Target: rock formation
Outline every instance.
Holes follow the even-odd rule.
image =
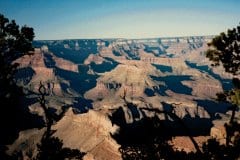
[[[130,124],[140,120],[145,116],[150,117],[157,115],[160,120],[166,120],[167,117],[148,110],[166,111],[166,107],[180,118],[192,123],[186,123],[186,125],[194,125],[195,128],[202,128],[206,130],[202,124],[201,119],[210,123],[214,120],[218,121],[216,114],[219,113],[224,114],[227,110],[227,106],[217,109],[218,106],[213,106],[216,97],[216,93],[222,92],[225,87],[232,88],[228,83],[232,77],[224,71],[222,67],[211,69],[210,62],[205,57],[204,53],[207,48],[207,42],[213,37],[209,36],[201,36],[199,37],[181,37],[146,39],[117,39],[42,41],[36,41],[35,45],[42,49],[35,49],[34,55],[21,57],[16,62],[20,64],[19,69],[31,68],[34,72],[29,76],[29,72],[22,72],[30,79],[25,83],[24,88],[37,94],[40,81],[43,82],[48,91],[47,96],[48,105],[59,114],[61,108],[68,106],[77,108],[81,114],[75,115],[71,109],[68,110],[63,118],[52,127],[57,131],[53,134],[63,140],[64,146],[77,149],[87,153],[84,159],[122,159],[118,150],[119,146],[111,136],[112,133],[117,131],[117,127],[113,126],[108,117],[112,115],[117,109],[122,108],[126,124]],[[21,132],[18,139],[10,148],[9,153],[16,151],[23,150],[25,155],[32,151],[35,155],[35,150],[34,146],[38,143],[42,130],[33,129],[28,131]],[[182,142],[189,142],[183,137],[176,137],[173,141],[174,146],[179,149],[184,148],[188,151],[194,151],[193,147],[181,146]],[[214,137],[224,137],[224,132],[221,125],[215,125],[209,134]],[[31,104],[30,108],[31,112],[42,115],[42,111],[38,109],[37,104]],[[199,143],[206,139],[200,136],[199,141]],[[168,105],[172,106],[172,110],[169,109]],[[209,125],[207,128],[210,131]]]
[[[63,140],[64,147],[74,149],[78,149],[82,151],[87,153],[83,159],[87,159],[110,160],[120,160],[121,156],[118,150],[119,146],[110,134],[117,131],[117,126],[112,126],[112,124],[108,117],[102,113],[94,111],[89,111],[88,113],[80,114],[74,114],[72,109],[69,109],[61,120],[52,126],[52,130],[56,130],[53,136],[57,137],[61,140]],[[21,152],[25,158],[33,158],[38,154],[37,146],[40,142],[44,132],[45,132],[45,128],[39,129],[33,129],[25,131],[20,132],[19,137],[13,144],[9,146],[8,154],[18,153]]]
[[[107,160],[117,160],[122,158],[118,150],[119,146],[112,138],[110,134],[116,132],[117,128],[116,126],[112,126],[112,124],[108,117],[100,112],[92,111],[91,110],[87,113],[76,115],[70,109],[65,115],[57,124],[52,127],[57,132],[53,135],[58,137],[63,140],[64,146],[72,148],[79,149],[82,151],[87,153],[87,157],[91,155],[92,159]]]

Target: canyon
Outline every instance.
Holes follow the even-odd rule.
[[[32,42],[35,48],[34,55],[27,55],[15,61],[20,64],[16,76],[17,84],[22,86],[30,99],[28,109],[34,114],[43,116],[43,111],[38,101],[34,100],[39,96],[38,89],[41,82],[47,89],[46,98],[48,107],[53,109],[56,114],[60,114],[64,108],[68,108],[63,118],[54,124],[55,136],[63,140],[64,146],[80,150],[87,153],[83,159],[122,159],[119,150],[120,144],[111,136],[119,132],[121,125],[133,125],[145,118],[157,117],[167,125],[170,130],[178,130],[177,133],[171,133],[174,139],[171,143],[180,150],[193,151],[191,144],[182,146],[182,141],[186,140],[186,143],[190,143],[187,137],[182,136],[181,126],[175,123],[171,117],[161,113],[168,112],[173,113],[183,121],[188,128],[194,131],[194,137],[197,141],[201,142],[212,136],[219,138],[225,137],[222,127],[230,115],[228,110],[229,104],[216,101],[216,94],[232,88],[231,80],[232,76],[224,71],[223,67],[212,68],[211,63],[206,57],[205,53],[213,36],[194,36],[188,37],[153,38],[149,39],[104,39],[44,40]],[[8,149],[10,154],[21,150],[25,156],[36,151],[36,145],[44,131],[44,129],[32,129],[20,132],[19,137]],[[122,114],[117,114],[120,109]]]

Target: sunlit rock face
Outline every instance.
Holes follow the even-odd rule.
[[[205,58],[205,51],[208,49],[207,44],[213,37],[209,36],[202,36],[196,37],[191,37],[155,38],[151,39],[119,39],[73,40],[34,41],[34,46],[36,47],[35,54],[31,56],[26,56],[17,60],[20,65],[21,73],[25,73],[28,79],[20,78],[18,80],[19,84],[24,84],[25,88],[33,91],[37,94],[40,81],[44,84],[48,90],[49,98],[53,96],[55,100],[55,104],[64,106],[66,104],[80,110],[80,112],[84,112],[90,109],[106,109],[113,110],[124,106],[126,102],[130,102],[134,104],[139,108],[141,106],[150,106],[154,108],[163,109],[162,103],[173,104],[178,103],[183,107],[178,107],[176,113],[181,113],[181,118],[193,112],[197,115],[196,107],[201,107],[206,118],[211,118],[212,113],[216,111],[221,113],[226,111],[226,107],[219,109],[211,106],[214,102],[217,93],[221,92],[225,89],[231,88],[231,76],[225,73],[222,67],[217,68],[213,70],[210,65],[210,61]],[[186,111],[185,107],[192,108],[191,112]],[[22,70],[26,69],[26,73]]]
[[[123,117],[126,124],[132,124],[146,117],[152,117],[157,116],[160,120],[166,121],[170,126],[180,128],[176,125],[172,125],[173,119],[160,113],[163,111],[171,112],[177,115],[190,128],[197,129],[202,133],[210,132],[213,120],[218,120],[219,116],[226,113],[228,106],[229,105],[215,102],[216,94],[232,87],[231,84],[231,75],[227,74],[221,66],[212,70],[211,63],[205,56],[205,52],[208,48],[207,43],[214,37],[208,36],[193,37],[181,37],[146,39],[114,39],[68,40],[35,41],[34,45],[36,48],[34,54],[30,56],[25,56],[15,61],[19,64],[19,70],[16,74],[16,79],[19,85],[23,86],[26,92],[30,94],[29,99],[36,99],[39,92],[39,86],[40,82],[46,87],[46,97],[48,106],[55,112],[59,114],[63,108],[70,107],[75,108],[80,115],[73,115],[70,110],[54,127],[58,130],[55,135],[63,139],[64,145],[73,148],[78,148],[88,153],[88,157],[94,157],[101,160],[101,152],[112,155],[104,159],[120,158],[118,150],[118,144],[108,136],[112,129],[111,120],[107,118],[112,116],[120,107],[123,112]],[[29,109],[36,114],[43,115],[41,110],[36,108],[38,101],[32,100],[29,105]],[[100,128],[101,134],[98,138],[98,129],[95,128]],[[213,128],[211,134],[216,135],[215,129]],[[94,122],[102,122],[98,127]],[[84,139],[88,139],[90,143],[83,141]],[[93,144],[99,146],[94,148]],[[72,134],[70,139],[68,134]],[[101,145],[97,144],[102,141]],[[83,130],[82,134],[78,134]],[[109,150],[113,147],[113,151]],[[155,112],[158,109],[159,113]]]
[[[122,158],[118,150],[119,146],[113,139],[110,134],[116,132],[117,128],[116,126],[112,126],[112,124],[108,117],[100,112],[97,112],[92,110],[87,113],[77,115],[73,113],[70,109],[61,120],[55,125],[54,125],[53,129],[57,130],[54,136],[56,136],[63,140],[64,146],[72,148],[79,149],[82,151],[87,153],[86,158],[90,155],[95,159],[109,159],[118,160]]]
[[[91,158],[89,159],[110,160],[121,160],[121,155],[118,150],[120,146],[110,135],[117,131],[118,127],[112,124],[108,117],[100,112],[94,111],[92,110],[87,113],[81,114],[74,114],[73,110],[69,109],[65,114],[63,118],[54,125],[53,125],[51,129],[56,131],[53,136],[60,138],[63,142],[63,147],[81,150],[81,151],[86,153],[84,159]],[[31,159],[35,158],[38,152],[37,147],[41,142],[41,138],[46,130],[45,128],[41,129],[32,129],[20,132],[19,137],[12,145],[9,145],[8,153],[11,154],[15,152],[19,152],[27,159]]]

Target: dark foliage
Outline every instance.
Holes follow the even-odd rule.
[[[235,76],[240,74],[240,26],[235,27],[237,28],[229,29],[226,33],[222,33],[214,38],[209,44],[210,48],[205,55],[213,62],[213,66],[217,66],[221,64],[222,64],[225,69],[225,71],[230,73]],[[223,93],[219,93],[217,94],[218,100],[222,101],[226,101],[232,104],[230,108],[228,109],[232,110],[231,119],[230,117],[229,123],[225,125],[227,133],[226,144],[229,148],[231,142],[235,148],[236,145],[237,148],[239,142],[236,144],[231,139],[235,137],[236,139],[236,136],[234,132],[235,131],[239,134],[240,132],[238,128],[239,126],[235,120],[235,115],[240,106],[240,81],[238,78],[234,78],[233,77],[232,82],[234,88],[230,90],[224,91]]]
[[[213,39],[209,45],[211,48],[207,51],[206,56],[212,61],[214,66],[219,65],[222,63],[226,71],[235,75],[240,73],[240,26],[235,27],[237,28],[230,29],[226,32],[228,33],[222,33],[214,38]]]
[[[19,130],[25,129],[30,127],[34,125],[32,122],[33,116],[26,110],[22,106],[21,102],[24,97],[22,88],[16,85],[14,77],[18,64],[14,63],[16,59],[26,54],[29,54],[29,51],[33,50],[32,46],[32,42],[34,35],[33,28],[27,27],[28,26],[19,27],[14,20],[10,21],[1,14],[0,15],[0,105],[1,109],[0,116],[0,123],[1,129],[0,144],[7,144],[11,143],[16,137]]]
[[[29,55],[33,54],[32,43],[34,36],[33,28],[28,27],[24,26],[20,28],[15,22],[14,20],[10,21],[1,14],[0,15],[0,108],[1,106],[0,119],[1,132],[0,139],[0,159],[7,159],[11,160],[20,159],[24,159],[24,158],[21,152],[17,153],[13,155],[8,155],[4,152],[7,150],[6,144],[12,143],[15,138],[16,138],[19,131],[37,126],[31,123],[36,120],[38,117],[29,113],[27,109],[23,107],[23,103],[25,96],[21,87],[17,86],[15,79],[15,74],[17,70],[18,64],[14,62],[17,59],[24,55],[30,54]],[[39,152],[36,158],[38,160],[62,160],[67,158],[70,159],[82,159],[84,153],[80,152],[79,150],[67,148],[63,148],[63,144],[62,141],[55,137],[52,137],[53,132],[51,129],[51,127],[55,121],[59,120],[63,114],[61,114],[58,116],[51,112],[46,105],[45,97],[46,93],[46,88],[41,83],[39,89],[40,95],[39,100],[45,114],[45,121],[47,129],[43,136],[41,140],[41,144],[38,145]]]
[[[41,143],[38,147],[39,152],[35,160],[63,160],[67,158],[68,159],[82,159],[82,158],[85,154],[76,149],[64,148],[63,149],[63,145],[62,141],[58,140],[60,139],[56,137],[50,137],[52,136],[47,134],[46,132],[41,141]]]

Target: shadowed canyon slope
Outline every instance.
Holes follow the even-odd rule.
[[[69,110],[63,118],[53,126],[58,131],[53,135],[62,139],[65,146],[79,149],[87,153],[85,158],[108,159],[120,159],[121,156],[118,150],[119,145],[110,135],[118,131],[117,127],[111,118],[117,110],[122,109],[124,121],[128,124],[132,124],[146,117],[158,116],[160,120],[164,120],[169,124],[170,128],[179,128],[179,126],[172,124],[172,120],[168,116],[152,112],[151,110],[167,111],[171,110],[186,123],[188,127],[199,131],[197,136],[210,134],[210,129],[215,121],[218,121],[219,117],[226,117],[227,109],[228,105],[223,103],[215,103],[216,93],[221,92],[225,89],[231,89],[231,75],[227,74],[222,67],[211,69],[211,63],[205,57],[205,52],[207,49],[207,43],[214,37],[210,36],[200,36],[198,37],[183,37],[167,38],[145,39],[112,39],[80,40],[64,40],[34,41],[35,54],[31,56],[25,56],[17,60],[20,65],[17,75],[17,80],[24,88],[29,95],[29,99],[33,99],[29,105],[29,109],[36,114],[42,115],[43,111],[35,99],[40,82],[44,83],[48,90],[47,101],[47,105],[52,108],[55,113],[60,113],[63,107],[73,107],[76,112],[83,114],[75,115],[73,111]],[[21,139],[12,145],[11,151],[21,146]],[[22,135],[30,136],[36,132],[35,130],[31,133],[20,133],[20,139]]]

